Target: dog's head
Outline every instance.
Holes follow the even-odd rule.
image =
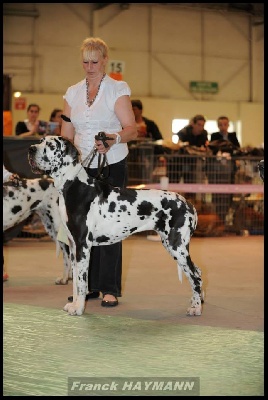
[[[78,150],[71,141],[61,136],[46,136],[40,140],[39,144],[31,145],[28,152],[28,159],[33,173],[40,174],[44,174],[52,176],[60,170],[63,166],[67,166],[70,164],[75,165],[80,162],[80,155]]]

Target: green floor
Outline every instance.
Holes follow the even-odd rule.
[[[160,243],[147,240],[145,236],[133,236],[123,242],[123,290],[118,306],[111,309],[101,307],[101,298],[89,301],[82,317],[69,316],[63,309],[68,297],[72,292],[72,282],[65,286],[55,285],[55,279],[61,275],[63,266],[62,257],[56,257],[55,244],[50,240],[13,240],[4,246],[5,267],[9,275],[9,280],[3,284],[4,323],[3,360],[3,396],[17,396],[116,395],[120,396],[181,395],[224,396],[264,396],[264,238],[260,236],[205,238],[194,238],[191,242],[191,256],[201,269],[206,296],[202,315],[197,317],[187,317],[186,312],[191,296],[190,287],[186,277],[181,284],[178,280],[176,264]],[[68,382],[85,384],[80,391],[68,391]],[[131,390],[122,391],[121,382],[132,383]],[[152,394],[145,385],[153,381],[155,390]],[[173,382],[186,385],[173,387]],[[104,386],[96,386],[101,382]]]
[[[4,396],[24,396],[28,395],[39,396],[66,396],[68,388],[68,377],[87,378],[102,378],[119,377],[134,381],[140,378],[171,378],[200,378],[200,396],[264,396],[264,384],[263,358],[264,338],[263,332],[206,327],[198,325],[185,325],[95,314],[85,314],[81,317],[70,317],[63,310],[4,303]],[[149,395],[143,388],[127,391],[125,395]],[[186,395],[183,391],[172,392],[168,390],[167,395]],[[96,395],[96,392],[82,391],[80,395]],[[116,395],[115,391],[106,393],[106,395]]]

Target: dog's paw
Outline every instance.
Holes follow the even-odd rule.
[[[58,285],[67,285],[68,283],[68,278],[67,280],[62,278],[58,278],[55,280],[55,284]]]
[[[63,310],[68,312],[69,308],[70,307],[72,303],[67,303],[63,308]]]
[[[74,305],[73,301],[72,303],[68,303],[64,306],[63,310],[68,312],[68,314],[74,316],[74,315],[78,315],[78,316],[82,315],[84,311],[84,307],[78,306],[76,302]]]
[[[197,306],[195,307],[189,307],[187,310],[186,315],[191,316],[200,316],[202,313],[202,308],[201,306]]]

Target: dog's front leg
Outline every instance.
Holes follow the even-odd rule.
[[[87,257],[78,263],[77,262],[78,268],[78,273],[76,291],[77,295],[75,305],[75,314],[78,315],[82,315],[84,311],[85,307],[85,302],[86,294],[88,290],[88,276],[89,262],[89,258]]]
[[[73,266],[73,302],[65,304],[64,310],[67,311],[69,315],[82,315],[84,311],[85,307],[85,300],[86,294],[88,290],[88,273],[89,265],[90,251],[87,247],[83,247],[83,252],[82,250],[83,257],[75,262]]]

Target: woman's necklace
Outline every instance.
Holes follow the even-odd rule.
[[[86,103],[88,106],[89,107],[93,104],[98,95],[100,88],[102,82],[106,74],[107,73],[104,73],[98,87],[97,92],[95,96],[92,100],[89,100],[89,83],[87,77],[86,80],[86,91],[87,101]]]

